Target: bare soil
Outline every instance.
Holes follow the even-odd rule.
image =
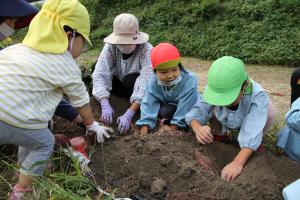
[[[141,137],[133,134],[134,130],[132,129],[130,134],[121,136],[115,132],[110,140],[103,145],[103,151],[100,145],[93,154],[91,167],[96,173],[95,177],[100,186],[111,191],[117,187],[116,195],[121,197],[130,196],[134,199],[170,199],[174,200],[185,199],[274,199],[282,199],[281,193],[284,186],[299,178],[300,170],[299,165],[295,162],[283,156],[277,156],[268,151],[265,153],[257,153],[249,160],[242,173],[235,181],[231,182],[224,181],[220,177],[220,173],[223,167],[233,159],[239,150],[236,144],[227,144],[219,142],[215,142],[207,146],[203,146],[196,142],[195,138],[192,133],[178,134],[175,133],[171,135],[166,132],[162,132]],[[82,134],[84,130],[78,129],[75,134],[74,130],[77,128],[69,128],[71,124],[63,120],[55,124],[55,132],[59,133],[63,132],[71,135]],[[116,108],[116,116],[121,115],[129,105],[126,99],[117,98],[112,96],[111,101],[114,108]],[[91,103],[96,116],[100,117],[100,108],[98,103],[92,98]],[[116,123],[112,126],[116,129]]]

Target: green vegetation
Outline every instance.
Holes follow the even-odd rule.
[[[111,0],[81,0],[86,6],[90,12],[92,24],[92,31],[91,38],[95,46],[101,46],[103,38],[112,33],[112,25],[114,17],[123,12],[131,13],[137,16],[140,22],[140,29],[150,35],[150,42],[154,45],[164,41],[168,41],[176,45],[180,50],[184,56],[188,56],[211,60],[224,55],[231,55],[243,59],[246,63],[263,64],[300,65],[300,0],[192,0],[188,1],[170,0],[129,0],[125,1]]]
[[[43,200],[48,199],[62,200],[69,199],[79,200],[83,199],[86,200],[90,200],[97,195],[99,200],[103,199],[104,200],[109,199],[109,197],[100,194],[97,190],[97,183],[93,180],[86,177],[81,173],[78,161],[73,157],[69,158],[66,152],[62,151],[62,149],[58,149],[54,154],[51,160],[51,168],[48,164],[48,169],[43,177],[36,177],[33,186],[32,185],[33,192],[28,194],[25,198],[30,200],[37,199]],[[4,156],[7,159],[0,159],[0,199],[7,199],[7,196],[17,180],[17,177],[14,175],[18,168],[15,161],[11,159]],[[115,190],[111,190],[111,194],[115,194]],[[3,156],[0,151],[0,157],[3,158]]]

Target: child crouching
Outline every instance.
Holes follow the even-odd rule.
[[[168,43],[161,43],[153,48],[151,51],[151,58],[153,69],[156,75],[148,82],[146,93],[141,104],[141,117],[135,124],[140,127],[140,133],[144,135],[149,133],[149,130],[153,130],[156,126],[158,118],[163,119],[165,125],[170,126],[174,130],[181,128],[185,128],[188,126],[185,122],[185,115],[197,101],[198,94],[197,89],[197,79],[194,74],[184,69],[180,62],[180,54],[176,47]]]
[[[221,134],[225,134],[227,130],[239,129],[238,140],[241,149],[233,161],[226,165],[221,172],[221,177],[226,180],[231,181],[240,175],[244,166],[254,151],[258,149],[261,144],[263,135],[270,127],[273,121],[274,114],[274,110],[268,96],[262,87],[253,80],[249,78],[244,67],[244,63],[239,59],[229,56],[225,56],[218,59],[213,63],[208,72],[208,83],[203,94],[203,99],[199,99],[188,114],[186,116],[186,121],[192,128],[196,135],[197,140],[201,143],[205,144],[213,142],[213,137],[212,130],[216,127],[209,127],[207,124],[210,119],[215,118],[221,125]]]
[[[283,149],[283,150],[287,156],[296,161],[300,164],[300,98],[297,98],[292,104],[291,108],[288,113],[287,113],[285,118],[286,120],[286,126],[278,133],[277,140],[277,146]]]

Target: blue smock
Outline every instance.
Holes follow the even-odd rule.
[[[141,117],[136,123],[137,126],[148,125],[150,129],[155,129],[159,110],[161,104],[171,104],[177,106],[176,112],[175,112],[170,124],[173,124],[183,128],[188,126],[185,122],[185,115],[197,101],[198,95],[197,87],[198,85],[197,77],[191,72],[181,67],[181,72],[182,80],[171,89],[167,90],[166,86],[159,85],[158,82],[157,76],[153,76],[151,80],[147,83],[147,90],[140,107],[141,113]]]
[[[256,151],[260,145],[262,141],[263,134],[263,130],[266,124],[268,118],[268,114],[269,98],[265,91],[259,84],[252,80],[251,81],[251,85],[250,92],[245,92],[240,101],[237,110],[231,110],[225,106],[214,106],[207,103],[200,97],[197,102],[186,116],[186,123],[189,124],[194,119],[200,122],[200,124],[204,125],[208,123],[212,116],[213,111],[217,119],[221,122],[222,126],[222,133],[224,133],[228,130],[239,130],[238,139],[239,144],[241,148],[250,148]]]
[[[283,149],[287,156],[294,160],[296,160],[299,164],[300,162],[300,98],[298,98],[292,105],[290,110],[289,111],[286,115],[286,126],[278,133],[277,140],[277,146],[278,146]]]

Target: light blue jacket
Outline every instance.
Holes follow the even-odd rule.
[[[278,133],[277,142],[277,146],[281,147],[287,155],[289,157],[295,160],[299,163],[300,163],[300,98],[298,98],[292,105],[290,110],[289,111],[286,115],[286,126]]]
[[[137,126],[148,125],[152,129],[156,127],[156,125],[158,114],[160,108],[160,104],[171,104],[177,106],[176,111],[170,123],[176,125],[180,127],[186,127],[187,125],[185,122],[185,115],[197,101],[198,95],[197,87],[198,85],[197,77],[191,72],[181,68],[181,72],[182,80],[169,91],[167,91],[165,86],[159,85],[158,82],[157,76],[153,76],[151,80],[147,83],[147,90],[141,104],[141,117],[136,123]]]
[[[241,148],[247,147],[256,150],[260,145],[262,141],[263,131],[265,125],[267,121],[268,116],[268,112],[269,98],[265,91],[259,84],[252,80],[251,79],[252,88],[253,89],[245,93],[240,102],[237,110],[231,110],[224,106],[213,106],[207,103],[206,103],[201,97],[186,116],[186,123],[189,124],[194,119],[199,121],[203,125],[207,124],[210,119],[211,119],[213,110],[217,119],[221,122],[222,126],[222,133],[224,133],[228,130],[237,129],[239,130],[238,141]]]

